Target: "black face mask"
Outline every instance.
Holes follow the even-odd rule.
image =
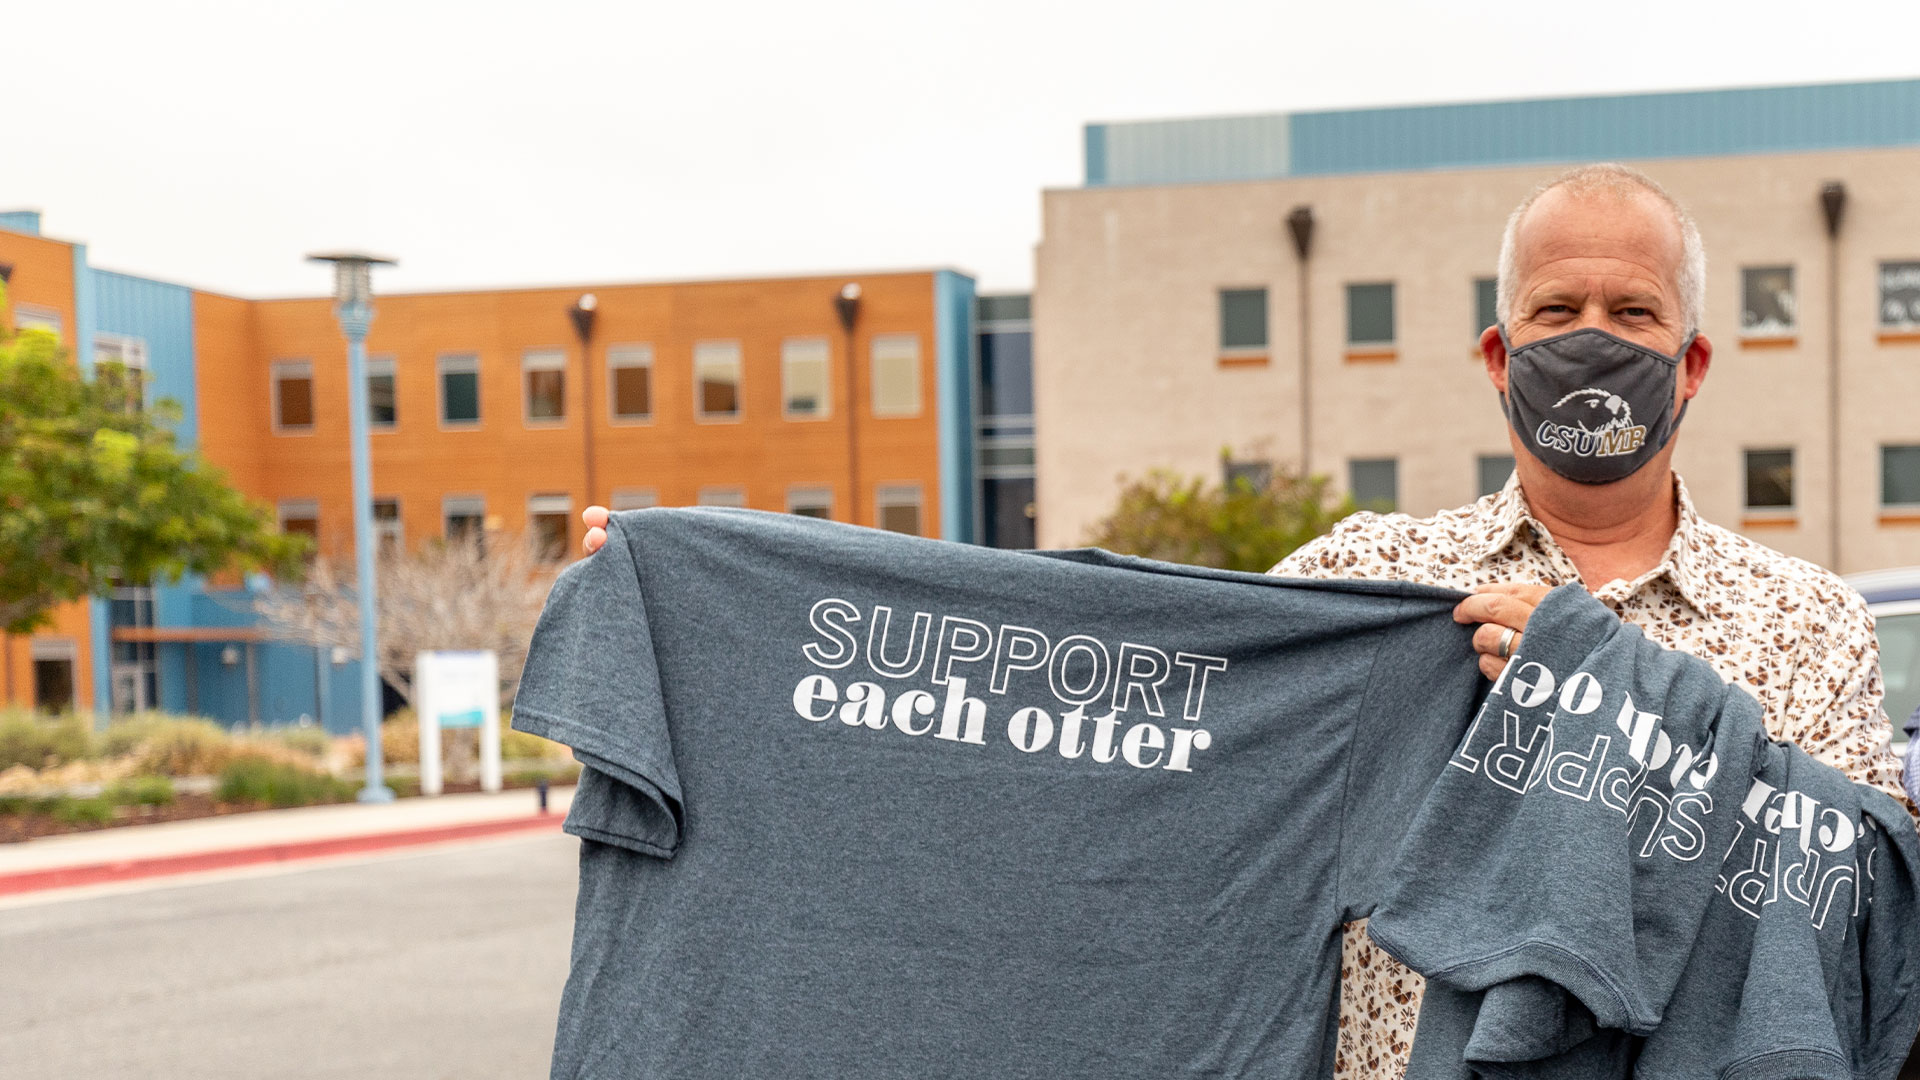
[[[1500,334],[1508,355],[1508,387],[1503,406],[1510,423],[1530,452],[1559,475],[1580,483],[1602,484],[1624,479],[1648,463],[1667,444],[1685,413],[1685,402],[1676,416],[1672,408],[1680,365],[1696,334],[1690,333],[1676,356],[1670,356],[1595,328],[1583,328],[1514,348],[1501,325]]]

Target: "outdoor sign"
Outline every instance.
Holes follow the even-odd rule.
[[[425,651],[417,653],[414,674],[414,694],[419,720],[421,793],[435,796],[443,791],[442,728],[479,728],[481,789],[497,793],[502,785],[497,654],[490,651]]]

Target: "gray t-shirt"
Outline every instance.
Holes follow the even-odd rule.
[[[1408,857],[1369,927],[1374,937],[1430,979],[1408,1072],[1410,1080],[1487,1076],[1594,1080],[1631,1075],[1655,1080],[1891,1077],[1920,1027],[1920,913],[1914,909],[1920,842],[1900,805],[1791,746],[1767,740],[1757,703],[1696,659],[1654,646],[1575,586],[1553,591],[1533,614],[1524,646],[1494,688],[1408,837]],[[1462,852],[1450,860],[1430,857],[1446,847]]]
[[[583,840],[571,970],[561,1005],[553,1077],[895,1077],[1036,1078],[1308,1077],[1329,1075],[1337,1016],[1341,924],[1368,913],[1421,797],[1443,769],[1484,691],[1452,591],[1395,583],[1310,582],[1180,567],[1096,552],[1008,553],[748,510],[654,509],[613,514],[605,548],[559,575],[531,644],[512,725],[569,744],[586,765],[565,827]]]

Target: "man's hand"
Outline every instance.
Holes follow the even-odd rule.
[[[591,555],[606,543],[605,527],[610,517],[607,507],[598,505],[591,505],[582,512],[583,522],[588,526],[583,542],[586,554]]]
[[[1452,615],[1457,623],[1481,623],[1473,634],[1472,641],[1481,672],[1489,679],[1497,679],[1507,660],[1500,655],[1501,638],[1510,630],[1514,631],[1508,652],[1509,657],[1517,649],[1525,627],[1533,611],[1550,590],[1542,585],[1505,582],[1482,586],[1456,607]]]

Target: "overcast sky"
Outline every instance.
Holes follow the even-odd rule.
[[[0,5],[8,136],[0,144],[0,209],[40,208],[48,235],[89,242],[93,264],[250,297],[322,293],[326,272],[301,260],[310,250],[362,247],[400,259],[376,284],[385,291],[952,266],[976,275],[986,291],[1029,286],[1042,188],[1077,185],[1086,121],[1920,76],[1920,3],[1544,3],[1366,0],[1310,4],[1225,1],[1048,3],[1044,0],[599,3],[385,0],[322,3],[62,0]]]

